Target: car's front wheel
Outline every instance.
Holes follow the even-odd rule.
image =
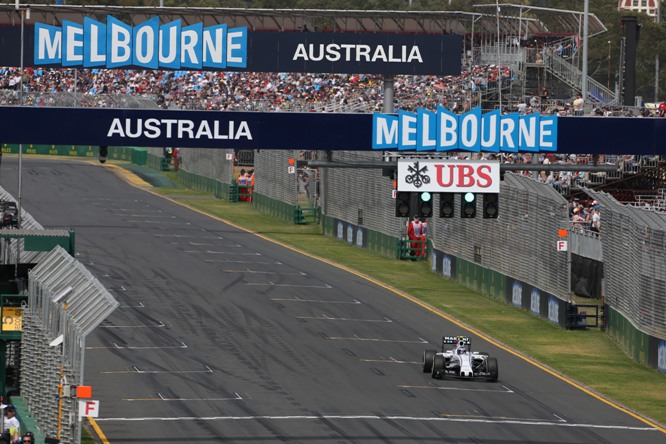
[[[432,369],[432,377],[435,378],[442,378],[440,377],[444,374],[445,368],[445,359],[443,355],[435,355],[433,362]]]
[[[497,359],[492,357],[488,357],[486,361],[486,369],[489,374],[488,379],[490,381],[494,382],[498,380],[499,372]]]
[[[423,360],[422,364],[424,373],[430,373],[432,370],[433,362],[437,352],[434,350],[425,350],[423,356]]]

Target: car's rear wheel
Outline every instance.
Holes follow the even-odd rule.
[[[439,378],[443,375],[445,368],[445,359],[443,355],[435,355],[434,360],[433,358],[432,373],[432,377],[435,378]]]
[[[434,350],[425,350],[423,356],[423,372],[425,373],[429,373],[432,371],[433,361],[435,357],[437,352]]]
[[[486,361],[486,369],[489,374],[488,379],[490,381],[494,382],[498,380],[499,372],[497,359],[492,357],[488,357]]]

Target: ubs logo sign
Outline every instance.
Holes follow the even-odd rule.
[[[429,184],[431,179],[429,175],[425,174],[428,172],[428,167],[427,165],[420,167],[420,161],[415,161],[413,165],[406,167],[409,173],[405,178],[405,182],[408,184],[413,184],[413,186],[417,188],[421,188],[425,184]]]
[[[483,193],[500,193],[500,164],[496,161],[450,160],[417,159],[399,159],[397,171],[398,181],[398,191],[409,192],[439,192],[464,193],[468,192]]]

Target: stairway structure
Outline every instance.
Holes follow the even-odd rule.
[[[583,81],[583,75],[577,64],[580,55],[573,37],[568,37],[559,41],[552,42],[547,46],[539,48],[522,48],[505,44],[498,47],[494,45],[480,48],[476,62],[486,64],[499,63],[510,67],[517,73],[514,88],[522,88],[521,96],[531,93],[540,92],[543,87],[547,85],[552,97],[563,99],[573,98],[577,94],[581,92]],[[588,76],[586,80],[587,92],[586,102],[604,105],[617,105],[619,94]]]

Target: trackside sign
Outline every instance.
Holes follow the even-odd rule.
[[[260,72],[360,73],[371,74],[457,75],[461,72],[462,36],[450,34],[392,34],[337,32],[285,32],[253,31],[245,27],[233,27],[221,24],[206,27],[202,22],[187,25],[179,19],[162,24],[157,16],[131,27],[113,16],[107,16],[102,22],[85,16],[80,23],[64,19],[59,27],[44,23],[35,23],[33,32],[25,34],[25,45],[20,44],[20,34],[15,27],[0,27],[0,66],[15,66],[23,59],[25,66],[54,66],[96,68],[130,68],[185,70],[224,70]],[[22,59],[18,55],[23,45],[25,49]]]
[[[425,159],[399,159],[397,173],[397,191],[417,192],[421,191],[436,192],[446,192],[459,193],[463,192],[484,193],[500,193],[500,162],[477,161],[434,160]]]
[[[377,113],[373,114],[372,149],[392,149],[418,151],[523,152],[557,151],[557,116],[542,116],[537,113],[520,116],[516,113],[501,115],[499,109],[482,115],[481,109],[477,108],[461,115],[455,114],[440,105],[435,113],[421,108],[416,112],[399,111],[397,115]]]
[[[247,64],[247,27],[227,28],[226,24],[204,27],[201,22],[188,26],[182,26],[180,19],[160,26],[159,17],[154,17],[139,25],[132,27],[109,15],[105,24],[86,17],[81,25],[64,19],[61,27],[39,23],[35,23],[34,38],[34,65],[51,65],[116,68],[130,66],[135,66],[153,69],[163,68],[178,69],[184,68],[199,69],[204,67],[222,69],[233,67],[244,68]]]

